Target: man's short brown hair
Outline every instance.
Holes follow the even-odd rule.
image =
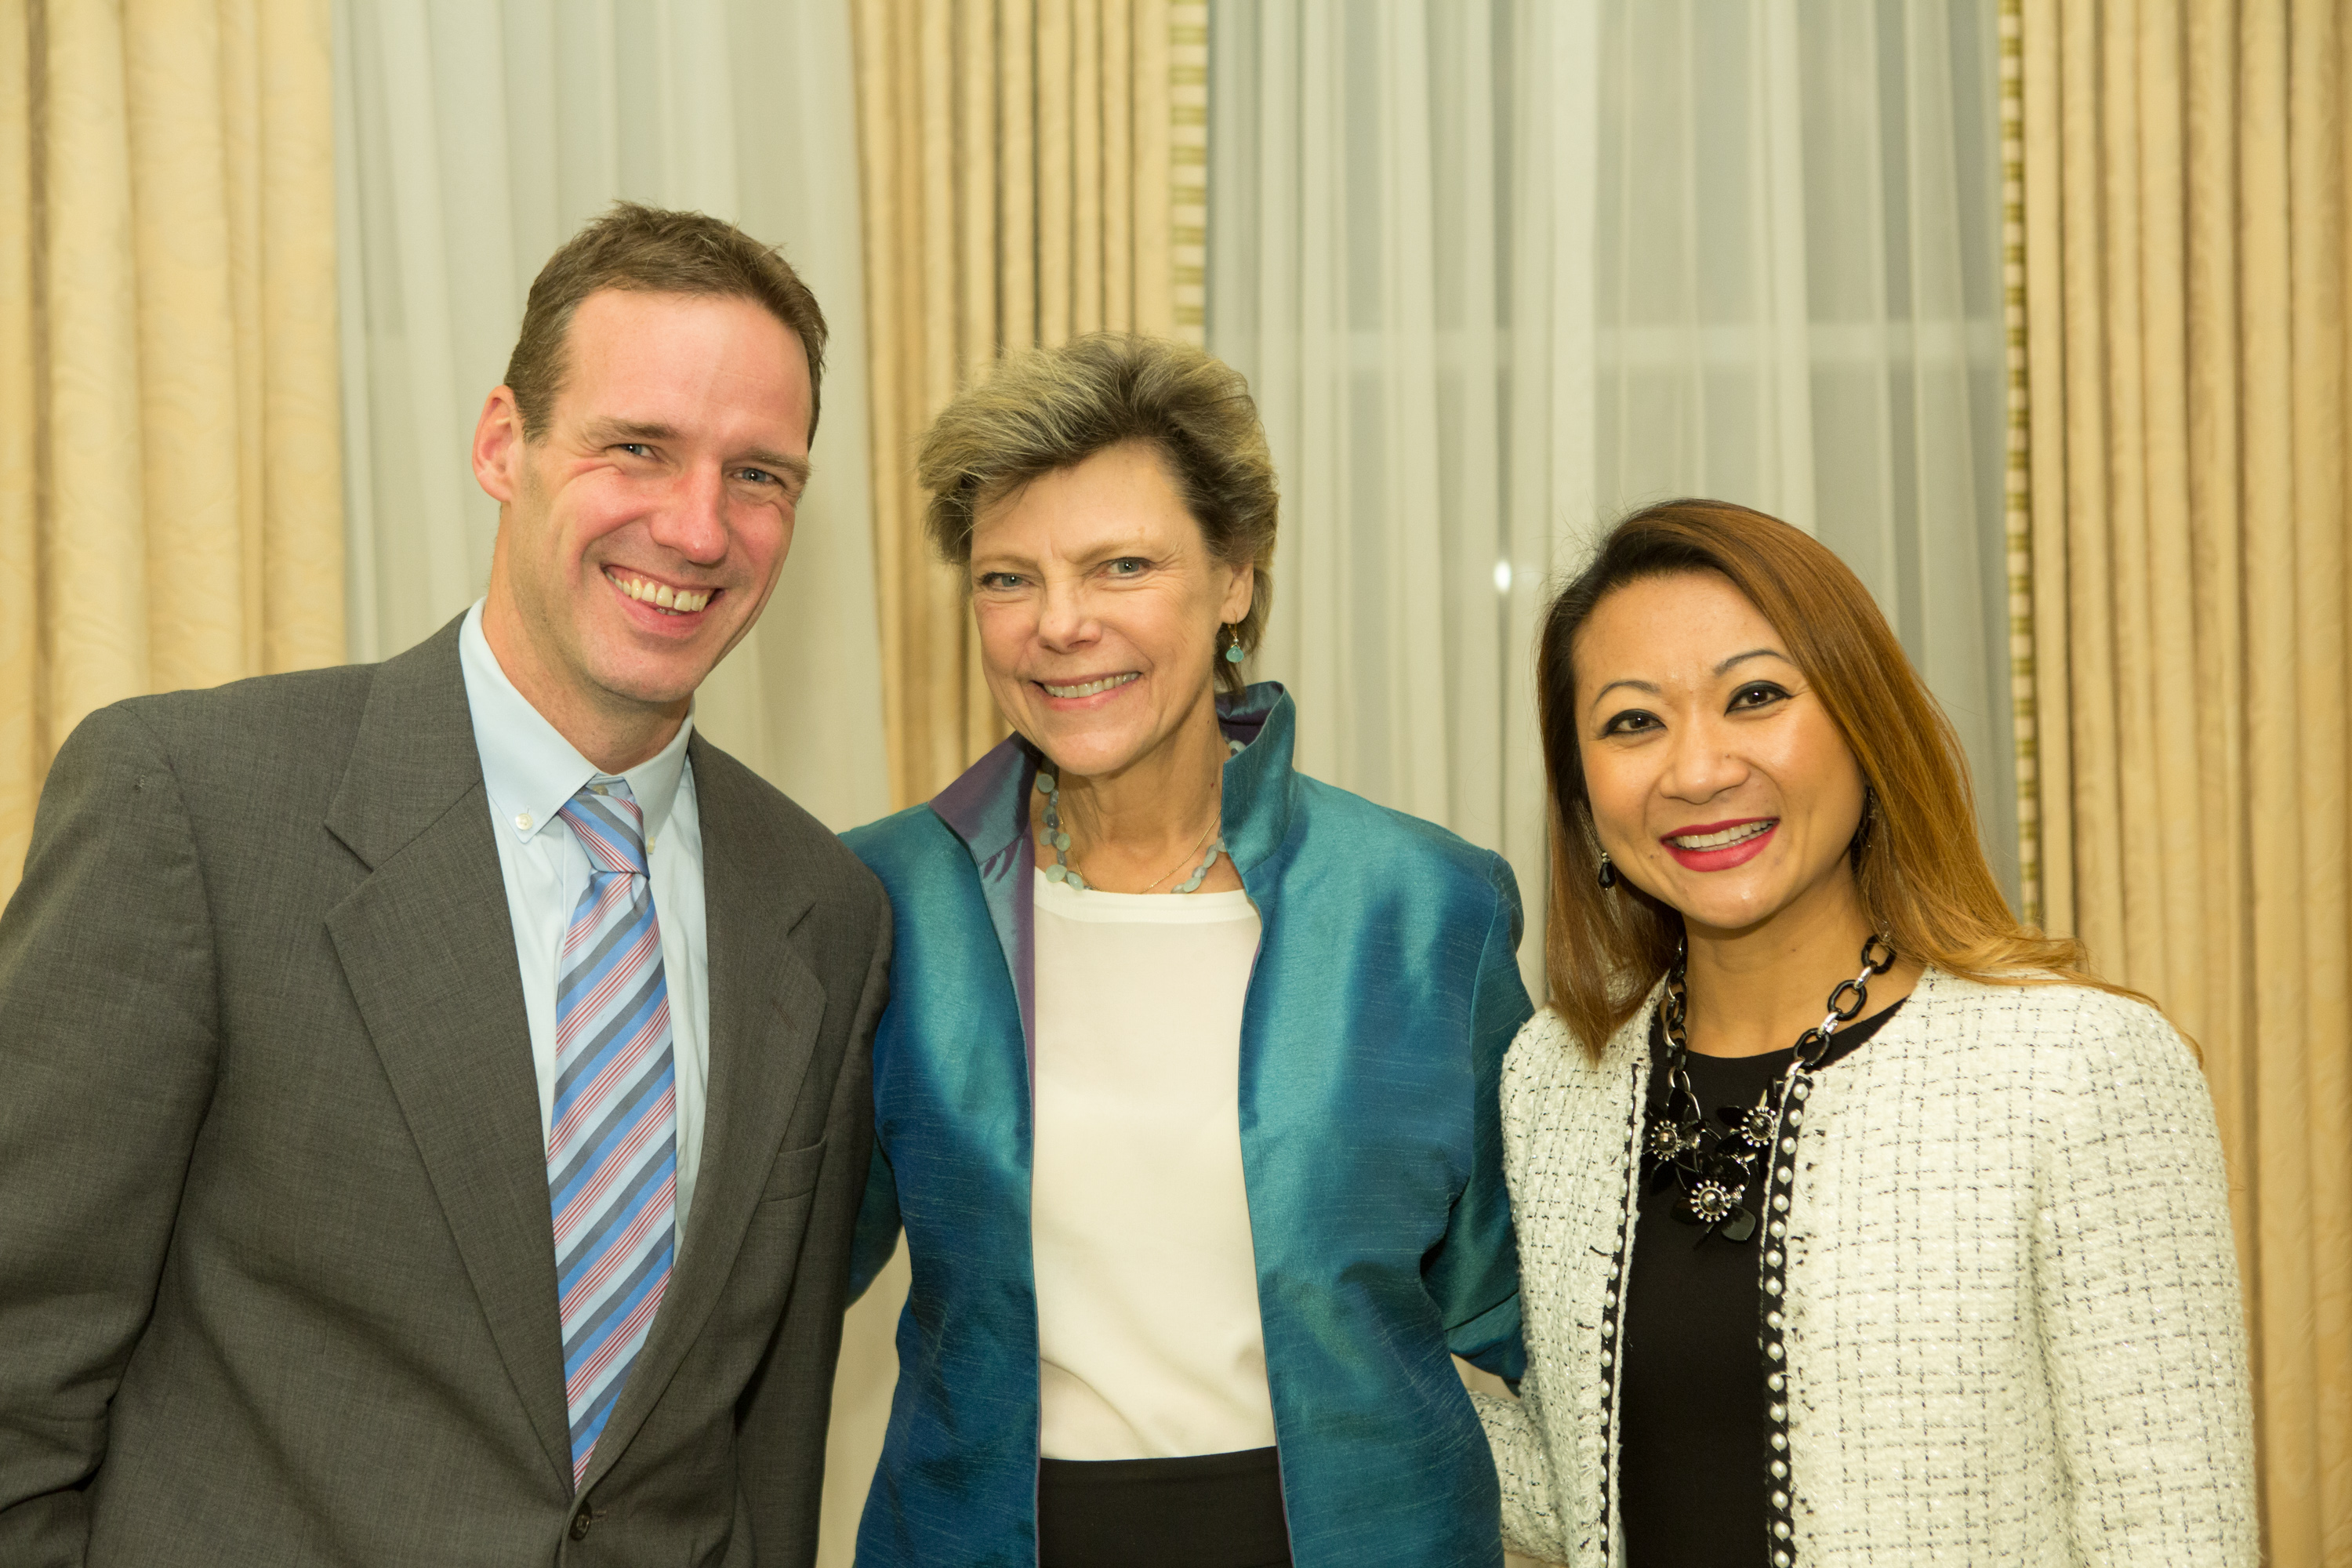
[[[797,336],[807,358],[812,396],[809,437],[814,438],[818,413],[827,327],[814,296],[776,248],[762,245],[732,225],[699,213],[658,209],[622,201],[583,227],[550,258],[530,288],[517,342],[507,367],[505,383],[514,395],[527,440],[542,438],[568,365],[565,351],[569,325],[580,303],[594,292],[609,289],[703,297],[740,297],[760,304]]]

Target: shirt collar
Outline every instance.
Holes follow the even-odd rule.
[[[578,752],[512,684],[481,631],[482,600],[468,610],[460,633],[460,662],[485,786],[501,829],[526,844],[556,820],[561,808],[600,771]],[[690,712],[661,752],[622,773],[642,812],[647,847],[652,848],[665,829],[681,782],[693,723]]]

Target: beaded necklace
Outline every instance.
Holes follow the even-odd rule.
[[[1062,824],[1058,808],[1058,777],[1047,767],[1039,768],[1035,786],[1045,798],[1043,817],[1046,841],[1055,853],[1055,863],[1043,869],[1047,879],[1084,892],[1091,888],[1078,871],[1072,847],[1074,839]],[[1226,847],[1219,827],[1213,825],[1210,831],[1214,840],[1207,845],[1207,852],[1187,880],[1171,890],[1177,895],[1195,892]],[[1244,750],[1243,741],[1227,740],[1229,758]],[[1142,890],[1147,893],[1175,872],[1173,868]],[[1220,819],[1222,815],[1222,794],[1220,790]]]

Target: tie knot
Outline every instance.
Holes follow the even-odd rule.
[[[639,876],[649,875],[644,839],[642,812],[625,779],[599,774],[593,778],[559,811],[559,817],[567,824],[586,850],[596,871],[626,872]]]

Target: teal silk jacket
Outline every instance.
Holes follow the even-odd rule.
[[[1515,961],[1522,912],[1508,865],[1442,829],[1294,773],[1292,700],[1270,682],[1218,703],[1226,735],[1248,743],[1224,764],[1223,826],[1228,850],[1261,919],[1261,942],[1244,1000],[1240,1053],[1239,1124],[1267,1370],[1294,1561],[1301,1568],[1401,1564],[1500,1568],[1499,1494],[1487,1442],[1447,1352],[1515,1380],[1522,1368],[1517,1261],[1501,1162],[1497,1080],[1506,1047],[1532,1011]],[[1031,1250],[1034,842],[1026,827],[1036,757],[1017,737],[998,746],[934,800],[851,833],[846,842],[886,885],[896,921],[891,996],[874,1044],[877,1145],[855,1250],[853,1289],[861,1293],[907,1233],[913,1282],[897,1336],[900,1370],[881,1459],[858,1533],[860,1568],[1034,1568],[1040,1415],[1037,1321]]]

